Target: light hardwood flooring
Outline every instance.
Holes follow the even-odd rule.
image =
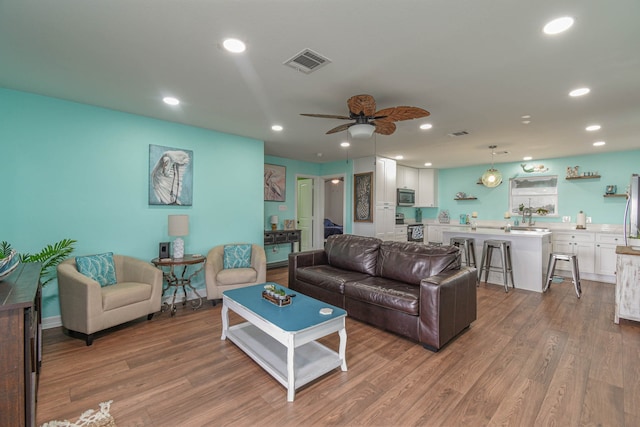
[[[59,328],[45,330],[42,372],[39,385],[37,411],[38,424],[54,419],[74,419],[84,410],[97,407],[100,401],[113,400],[111,411],[119,427],[138,426],[215,426],[226,425],[285,426],[330,425],[403,426],[482,426],[487,425],[536,426],[555,425],[640,426],[640,324],[626,320],[614,325],[614,285],[583,280],[583,297],[578,300],[568,279],[544,295],[515,289],[506,295],[502,286],[481,284],[478,290],[478,318],[466,332],[436,354],[418,344],[351,319],[347,318],[347,373],[337,369],[298,391],[294,403],[287,403],[285,389],[229,341],[221,341],[221,305],[206,304],[197,312],[181,306],[174,318],[163,312],[150,321],[140,320],[96,338],[92,347],[86,347],[83,341],[65,336]],[[287,284],[286,268],[268,271],[268,280]],[[321,341],[337,350],[338,338],[336,333]],[[232,323],[242,320],[232,315]]]

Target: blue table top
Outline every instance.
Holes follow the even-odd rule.
[[[290,290],[273,282],[266,282],[287,291],[287,295],[297,295],[292,298],[292,303],[286,306],[279,307],[263,298],[261,294],[264,289],[264,284],[262,284],[224,291],[222,294],[285,331],[292,332],[299,331],[322,323],[329,320],[346,315],[346,311],[340,308]],[[334,311],[328,315],[324,315],[319,312],[321,308],[330,308]]]

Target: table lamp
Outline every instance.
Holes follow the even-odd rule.
[[[180,259],[184,257],[184,241],[181,237],[189,234],[189,219],[188,215],[168,215],[168,234],[171,236],[177,236],[173,243],[173,258],[177,258]]]
[[[278,225],[279,219],[277,215],[273,215],[270,217],[270,221],[272,230],[276,230]]]

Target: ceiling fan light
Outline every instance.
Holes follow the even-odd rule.
[[[376,126],[369,124],[357,124],[348,128],[349,133],[352,138],[361,139],[366,139],[370,138],[373,134]]]

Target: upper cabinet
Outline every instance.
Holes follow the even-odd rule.
[[[397,188],[417,190],[418,186],[418,177],[419,173],[418,169],[410,167],[405,166],[397,165],[397,175],[396,173],[397,180],[396,184]]]
[[[380,157],[376,157],[375,172],[375,184],[374,188],[376,205],[387,205],[395,207],[396,203],[396,161],[394,160]]]
[[[438,177],[437,169],[418,169],[418,183],[416,195],[416,207],[437,207],[438,205],[437,189],[438,185],[437,181]]]

